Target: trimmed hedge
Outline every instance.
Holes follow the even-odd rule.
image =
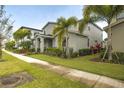
[[[89,49],[80,49],[79,52],[79,56],[91,55],[89,54],[91,54],[91,50]]]
[[[78,56],[80,54],[78,52],[74,52],[71,54],[71,58],[74,58]]]
[[[61,56],[62,52],[63,51],[57,48],[48,48],[45,50],[45,54],[51,55],[54,56]]]
[[[21,54],[22,53],[26,53],[27,51],[23,49],[14,49],[13,52],[16,53]]]

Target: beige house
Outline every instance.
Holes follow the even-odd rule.
[[[120,15],[113,19],[113,21],[111,25],[112,29],[111,27],[112,31],[112,46],[113,52],[124,52],[124,13],[121,13]],[[106,32],[108,27],[103,28],[105,29]]]

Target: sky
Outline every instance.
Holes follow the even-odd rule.
[[[9,5],[5,6],[5,8],[7,15],[12,15],[11,18],[13,20],[15,20],[13,31],[16,31],[19,27],[24,26],[30,27],[38,29],[42,29],[42,28],[46,23],[50,21],[51,22],[56,22],[57,18],[60,18],[58,17],[62,16],[66,18],[70,17],[71,16],[75,16],[79,19],[83,18],[82,16],[82,12],[83,6],[77,5]],[[98,22],[100,23],[96,23],[102,28],[107,25],[103,22]],[[106,34],[104,33],[103,32],[103,37],[106,38]]]

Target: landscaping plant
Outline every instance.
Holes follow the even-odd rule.
[[[83,11],[83,20],[81,22],[79,27],[79,31],[82,32],[87,24],[90,22],[92,22],[105,21],[108,25],[108,29],[107,33],[108,35],[108,42],[107,47],[108,51],[107,49],[108,55],[108,60],[111,61],[112,59],[112,48],[111,35],[112,37],[111,27],[112,19],[116,17],[118,15],[124,10],[124,6],[118,5],[102,5],[98,6],[94,5],[87,5],[89,6],[84,6]]]
[[[77,18],[75,17],[71,17],[67,19],[63,18],[65,17],[61,17],[57,19],[57,23],[53,31],[53,33],[54,35],[59,34],[57,35],[58,39],[58,45],[61,50],[62,48],[62,47],[64,39],[66,40],[66,45],[65,43],[66,47],[65,45],[66,49],[66,56],[69,57],[70,57],[68,43],[69,35],[68,31],[69,32],[68,28],[73,25],[76,26],[77,24]]]

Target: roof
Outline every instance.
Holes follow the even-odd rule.
[[[42,32],[42,30],[37,29],[29,27],[21,26],[23,27],[18,28],[20,29],[23,29],[24,28],[33,30]]]
[[[74,34],[80,36],[87,38],[88,38],[88,36],[80,34],[80,33],[73,32],[69,31],[69,33]],[[61,32],[59,30],[59,32],[52,36],[55,37]]]
[[[97,24],[90,22],[92,24],[98,28],[98,29],[102,31],[104,30],[97,25]]]
[[[120,19],[122,20],[119,20],[111,24],[111,27],[118,25],[122,23],[124,23],[124,19]],[[108,27],[107,25],[105,28],[104,26],[104,30],[107,31]]]
[[[42,29],[43,29],[49,25],[50,24],[56,24],[56,22],[47,22],[46,25],[44,25]]]
[[[79,35],[77,36],[82,36],[88,38],[88,36],[78,33],[69,31],[69,33]]]
[[[43,29],[49,25],[50,24],[56,24],[56,22],[46,22],[48,23],[44,26],[43,26],[42,30]],[[88,22],[92,24],[100,30],[103,31],[103,29],[101,28],[96,24],[92,22]],[[81,19],[79,20],[77,21],[79,22],[83,20]]]
[[[100,30],[103,31],[103,29],[101,28],[96,24],[92,22],[88,22],[90,23],[96,27]],[[77,21],[80,22],[83,20],[81,19],[79,20]]]

